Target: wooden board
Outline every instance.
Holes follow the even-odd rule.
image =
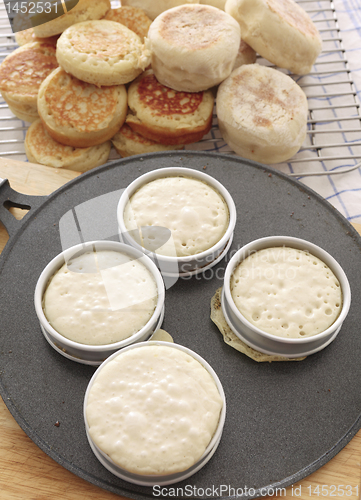
[[[66,470],[41,451],[20,428],[7,409],[5,403],[0,399],[0,500],[77,500],[81,499],[98,500],[121,500],[125,498],[98,488]],[[344,449],[323,467],[302,481],[284,490],[275,492],[275,496],[306,499],[325,497],[341,497],[356,499],[360,498],[361,464],[361,430]],[[0,158],[0,177],[8,179],[13,189],[23,193],[37,195],[47,195],[65,183],[79,175],[79,173],[60,169],[54,169],[47,167]],[[0,251],[7,241],[5,228],[0,227]],[[14,215],[19,219],[23,213],[14,209]],[[361,224],[354,224],[355,228],[361,233]]]

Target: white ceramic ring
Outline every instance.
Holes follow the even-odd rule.
[[[71,247],[57,255],[45,268],[38,279],[35,290],[34,299],[35,310],[41,326],[44,336],[51,346],[59,353],[68,358],[83,364],[95,365],[99,365],[109,356],[120,349],[130,344],[146,340],[160,327],[164,314],[164,306],[165,292],[163,279],[159,271],[152,261],[140,251],[123,243],[111,241],[93,241]],[[88,345],[73,341],[65,337],[58,332],[51,326],[44,313],[42,302],[44,292],[51,277],[59,270],[62,265],[75,255],[91,250],[96,248],[96,251],[109,250],[127,254],[132,258],[141,261],[151,273],[155,280],[157,288],[158,295],[156,307],[149,321],[135,334],[123,340],[111,344],[97,345]]]
[[[189,276],[203,272],[217,264],[227,253],[232,242],[236,219],[236,209],[234,201],[227,189],[218,181],[209,175],[199,171],[182,167],[169,167],[151,171],[137,178],[125,189],[120,198],[117,209],[117,215],[120,237],[123,241],[146,253],[156,264],[163,276],[172,277],[185,276]],[[197,254],[184,257],[176,257],[160,255],[149,251],[145,249],[130,236],[124,221],[124,211],[127,204],[132,195],[143,185],[159,178],[177,176],[190,177],[201,181],[207,184],[220,194],[226,202],[229,213],[229,222],[225,233],[219,241],[210,248]]]
[[[327,252],[320,247],[308,241],[293,237],[285,236],[272,236],[255,240],[238,250],[229,262],[226,268],[222,293],[222,311],[229,326],[236,335],[249,346],[263,353],[291,358],[303,357],[319,351],[331,343],[336,337],[349,310],[351,301],[351,292],[349,283],[346,275],[339,263]],[[231,295],[230,284],[231,277],[238,264],[251,254],[261,249],[285,246],[306,251],[323,261],[333,272],[340,283],[342,294],[342,307],[339,315],[330,327],[315,335],[302,338],[288,338],[275,336],[258,328],[244,317],[236,306]]]
[[[83,410],[84,419],[87,437],[90,445],[94,453],[100,462],[112,473],[118,477],[132,483],[144,486],[165,485],[173,484],[188,478],[194,474],[204,466],[211,458],[215,452],[218,446],[222,436],[226,413],[226,400],[223,387],[217,375],[213,369],[203,358],[193,351],[185,347],[178,344],[161,341],[150,341],[145,343],[139,343],[131,345],[123,349],[121,353],[115,353],[108,358],[94,373],[89,383],[85,394]],[[127,350],[140,348],[145,345],[156,345],[165,346],[183,351],[198,361],[208,372],[212,376],[222,400],[222,407],[217,428],[211,440],[206,449],[198,461],[193,466],[186,470],[181,472],[167,475],[139,475],[131,473],[120,467],[111,460],[109,456],[99,449],[92,440],[89,433],[89,427],[86,416],[86,411],[89,392],[100,370],[113,359]]]

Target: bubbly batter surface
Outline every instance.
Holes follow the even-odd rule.
[[[227,204],[219,193],[207,184],[199,180],[186,177],[171,176],[157,179],[146,184],[133,194],[124,211],[124,222],[128,230],[138,229],[144,226],[156,226],[170,229],[174,245],[166,244],[157,249],[156,253],[163,255],[175,255],[171,253],[174,248],[178,257],[194,255],[210,248],[218,242],[225,233],[229,222],[229,214]]]
[[[90,252],[85,253],[62,266],[51,279],[43,296],[43,307],[45,315],[50,323],[57,332],[69,339],[83,344],[98,345],[110,344],[127,338],[136,333],[149,321],[156,307],[158,294],[155,280],[151,273],[139,260],[134,260],[124,253],[103,250],[96,253]]]
[[[231,294],[236,306],[246,319],[259,328],[264,331],[280,337],[302,338],[320,333],[332,325],[340,313],[342,304],[342,296],[340,284],[331,269],[321,260],[305,251],[287,247],[275,247],[261,250],[252,254],[239,264],[231,278]]]
[[[86,414],[90,435],[96,445],[118,465],[129,472],[146,475],[159,474],[169,474],[186,470],[200,459],[217,429],[221,409],[223,403],[214,380],[207,370],[190,355],[172,347],[158,345],[148,345],[122,352],[100,370],[89,392]]]

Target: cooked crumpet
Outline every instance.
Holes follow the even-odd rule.
[[[319,32],[306,11],[293,0],[227,0],[225,10],[239,22],[241,29],[242,39],[263,57],[279,67],[288,69],[297,74],[305,74],[309,73],[322,48],[322,42]]]
[[[129,6],[125,6],[118,8],[109,10],[104,19],[116,22],[122,24],[135,33],[141,38],[142,42],[147,35],[152,21],[145,13],[143,9]]]
[[[16,32],[15,35],[15,39],[18,45],[21,46],[31,42],[40,41],[46,43],[50,43],[56,45],[57,40],[59,36],[58,35],[52,36],[54,37],[41,38],[36,36],[33,28],[30,28],[23,31]]]
[[[39,88],[42,82],[58,65],[55,54],[55,48],[54,44],[39,42],[32,42],[17,49],[7,56],[0,65],[0,91],[5,101],[7,102],[13,113],[21,119],[31,122],[38,118],[37,104],[37,100]]]
[[[160,14],[165,11],[169,9],[180,5],[185,4],[199,3],[199,0],[122,0],[122,6],[128,6],[137,7],[143,9],[149,18],[153,20]]]
[[[58,41],[56,54],[59,64],[65,71],[86,82],[99,86],[117,85],[130,82],[140,74],[150,63],[150,56],[149,51],[145,49],[138,35],[123,25],[113,21],[105,20],[83,22],[72,26],[63,32]]]
[[[25,149],[27,157],[30,162],[37,163],[56,168],[63,168],[83,172],[106,163],[110,154],[111,144],[110,140],[105,143],[87,148],[75,148],[63,145],[52,139],[43,126],[42,121],[38,118],[29,128],[26,134],[25,141]]]
[[[102,18],[111,7],[110,0],[79,0],[75,6],[65,14],[62,15],[50,21],[34,27],[35,34],[39,37],[47,37],[59,34],[69,27],[77,23],[89,20],[97,20]]]
[[[217,114],[219,127],[224,140],[236,153],[242,157],[268,164],[283,162],[289,159],[298,151],[306,136],[306,132],[308,108],[306,95],[293,79],[278,70],[257,64],[248,64],[235,69],[229,77],[219,86],[217,94]]]
[[[33,108],[30,106],[23,106],[20,108],[14,106],[8,102],[8,107],[11,112],[18,118],[23,121],[31,123],[37,119],[39,118],[39,116],[37,112],[35,113]]]
[[[128,90],[128,103],[130,110],[125,122],[134,130],[143,136],[154,141],[167,145],[186,144],[199,141],[211,128],[214,102],[214,98],[211,91],[195,93],[185,92],[179,92],[160,84],[150,69],[138,77],[130,86]]]
[[[239,24],[229,15],[217,8],[206,5],[190,4],[192,5],[182,5],[164,12],[155,19],[149,30],[146,44],[152,52],[152,68],[159,82],[178,91],[195,92],[206,90],[218,84],[230,75],[237,56],[241,38]]]
[[[242,40],[241,41],[239,49],[233,69],[235,69],[243,65],[244,64],[251,64],[256,62],[257,56],[255,51],[246,43]]]
[[[142,136],[133,130],[125,123],[120,129],[116,135],[112,138],[112,142],[116,150],[122,157],[126,157],[138,154],[143,154],[153,152],[174,150],[177,149],[183,149],[184,145],[166,145],[155,142]]]
[[[225,10],[225,6],[226,0],[200,0],[200,2],[198,3],[203,4],[210,5],[214,7],[218,8],[222,10]]]
[[[40,87],[38,99],[39,114],[48,132],[52,138],[63,144],[75,147],[87,147],[100,144],[112,138],[125,121],[127,110],[127,93],[124,85],[100,87],[84,82],[69,74],[59,67],[46,78]]]
[[[35,34],[32,21],[30,12],[21,12],[22,8],[20,7],[13,20],[13,30],[15,34],[15,39],[19,46],[21,46],[27,43],[38,41],[42,41],[48,43],[52,43],[56,44],[57,39],[59,35],[43,38],[45,37],[37,37]],[[14,9],[16,8],[14,5]]]

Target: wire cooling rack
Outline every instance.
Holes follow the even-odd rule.
[[[327,0],[321,1],[297,0],[299,4],[307,11],[321,34],[323,48],[311,72],[305,76],[294,75],[282,70],[293,78],[300,86],[307,96],[309,112],[308,116],[307,137],[297,154],[287,163],[277,166],[292,176],[328,174],[335,174],[358,168],[361,157],[361,126],[360,105],[343,43],[341,31],[334,2]],[[223,141],[217,125],[217,119],[215,114],[210,136],[205,137],[201,142],[204,149],[233,154],[229,147]],[[272,66],[269,62],[259,57],[257,63]],[[308,171],[304,172],[306,164]]]
[[[298,153],[287,163],[278,166],[291,175],[301,176],[303,167],[307,165],[307,175],[338,173],[345,172],[345,165],[355,169],[361,160],[361,126],[360,105],[344,47],[335,7],[333,1],[327,0],[316,1],[298,0],[299,4],[307,11],[318,28],[323,40],[323,49],[311,72],[306,76],[291,75],[303,89],[307,96],[309,109],[307,137]],[[24,140],[28,124],[14,117],[4,100],[0,98],[0,157],[12,157],[26,161],[24,146]],[[216,114],[214,113],[212,130],[199,142],[186,147],[192,150],[202,150],[234,154],[222,138],[218,127]],[[17,47],[6,13],[3,0],[0,0],[0,62]],[[257,61],[261,64],[271,65],[260,57]],[[111,159],[119,158],[114,149],[111,154]]]

